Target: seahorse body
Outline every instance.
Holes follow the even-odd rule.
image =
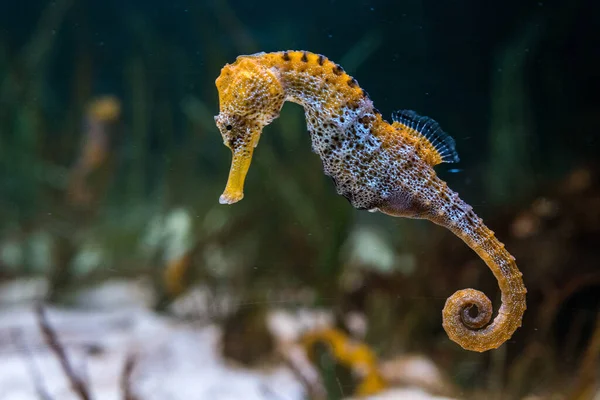
[[[486,263],[497,279],[502,293],[502,304],[495,319],[490,323],[492,312],[491,302],[482,292],[471,289],[457,291],[447,301],[443,311],[443,326],[451,339],[467,350],[482,351],[496,348],[509,339],[520,325],[526,306],[526,289],[514,259],[470,207],[436,175],[433,166],[440,163],[458,161],[453,140],[443,133],[436,122],[411,111],[401,111],[394,115],[394,123],[387,123],[375,108],[367,93],[339,66],[321,55],[303,51],[286,51],[237,57],[236,63],[225,65],[216,83],[219,92],[220,114],[214,118],[227,147],[232,150],[233,157],[228,182],[219,202],[229,204],[242,200],[244,181],[256,146],[263,128],[277,118],[284,101],[292,101],[304,107],[313,150],[321,157],[325,173],[333,178],[338,193],[346,197],[356,208],[382,212],[388,215],[427,219],[449,229],[469,245]]]

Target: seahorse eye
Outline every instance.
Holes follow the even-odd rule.
[[[226,128],[226,130],[231,131],[233,127],[231,126],[233,125],[227,125]]]

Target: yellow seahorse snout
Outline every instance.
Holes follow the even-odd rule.
[[[260,129],[251,129],[246,123],[235,117],[221,112],[219,115],[215,117],[215,121],[222,135],[224,143],[232,152],[232,160],[229,175],[224,193],[220,197],[219,202],[222,204],[232,204],[240,201],[243,197],[244,182],[251,163],[254,148],[256,147],[261,131]]]

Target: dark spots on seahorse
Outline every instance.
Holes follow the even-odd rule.
[[[286,50],[282,55],[282,59],[285,61],[290,61],[290,57],[288,52]]]
[[[381,112],[376,108],[373,108],[373,112],[376,114],[380,114],[381,116]]]
[[[359,107],[359,102],[355,99],[346,103],[345,107],[346,107],[351,110],[356,111]]]
[[[323,65],[325,61],[325,57],[323,55],[319,54],[318,57],[318,63],[320,66],[324,66]]]
[[[356,79],[354,78],[350,78],[347,83],[349,87],[354,88],[358,86],[358,83]]]
[[[302,62],[308,62],[308,58],[307,53],[308,52],[304,51],[302,56],[301,59]]]
[[[336,64],[333,69],[333,73],[338,76],[342,75],[344,72],[344,70],[340,65]]]

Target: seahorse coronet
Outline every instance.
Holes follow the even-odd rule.
[[[231,167],[225,190],[219,201],[226,205],[242,200],[245,179],[262,130],[275,119],[286,101],[298,103],[304,108],[313,151],[321,157],[325,174],[332,177],[338,193],[347,198],[355,208],[373,211],[379,211],[392,216],[427,219],[450,230],[472,248],[488,266],[498,281],[502,296],[502,305],[492,321],[492,304],[484,294],[473,289],[460,290],[449,297],[442,312],[444,328],[451,339],[467,350],[484,351],[496,348],[509,339],[521,323],[526,307],[525,297],[526,291],[521,274],[512,256],[468,205],[437,176],[433,168],[437,163],[458,161],[454,141],[432,120],[409,110],[401,110],[397,113],[401,118],[391,124],[383,119],[365,90],[337,64],[321,55],[305,51],[283,51],[239,56],[234,63],[225,65],[215,83],[219,93],[220,113],[214,118],[225,144],[232,152]],[[474,306],[478,309],[476,315],[471,315]]]

